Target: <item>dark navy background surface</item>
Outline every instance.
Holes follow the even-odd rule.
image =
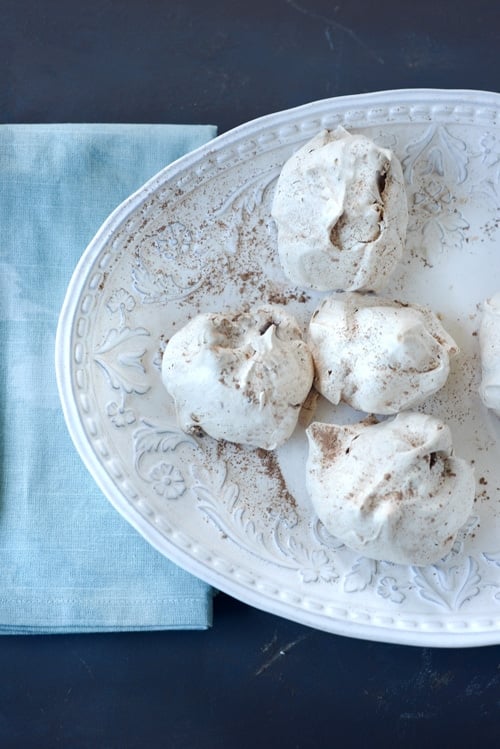
[[[326,634],[258,611],[221,594],[214,601],[214,626],[210,631],[0,638],[0,748],[128,749],[150,747],[181,749],[352,747],[500,747],[500,646],[471,649],[434,649],[373,643]],[[0,0],[0,121],[10,123],[65,122],[164,122],[217,124],[221,132],[260,115],[326,97],[393,88],[433,87],[499,90],[500,6],[493,0],[423,0],[411,4],[389,0],[333,0],[210,0],[87,0],[79,4],[68,0]]]

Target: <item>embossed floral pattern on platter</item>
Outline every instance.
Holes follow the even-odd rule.
[[[76,354],[82,383],[96,383],[88,398],[98,404],[99,438],[114,452],[115,443],[126,474],[157,528],[174,513],[184,513],[184,530],[189,543],[205,545],[208,555],[218,559],[221,573],[231,578],[240,565],[259,583],[275,588],[278,599],[284,589],[292,591],[300,610],[306,597],[318,611],[327,612],[329,605],[362,611],[370,622],[372,610],[397,621],[409,612],[420,622],[430,613],[444,623],[451,614],[471,618],[479,600],[492,618],[500,616],[500,552],[494,543],[476,552],[473,540],[484,512],[492,511],[486,503],[464,528],[448,558],[426,568],[401,567],[360,557],[329,535],[310,511],[306,501],[295,505],[269,506],[263,493],[270,485],[265,475],[258,487],[236,469],[223,450],[218,453],[202,439],[179,432],[159,390],[161,353],[177,319],[187,319],[204,305],[203,284],[227,255],[236,259],[249,238],[245,227],[268,226],[259,236],[259,241],[275,242],[268,213],[279,166],[273,159],[257,161],[251,149],[232,147],[216,183],[191,173],[178,183],[186,198],[169,211],[161,194],[169,187],[158,186],[158,197],[148,195],[147,226],[140,230],[146,211],[138,203],[129,222],[123,222],[99,252],[111,251],[114,258],[88,318],[93,334],[80,339],[86,355]],[[395,150],[401,160],[407,184],[410,209],[409,241],[431,265],[440,256],[463,252],[483,224],[493,227],[485,240],[496,241],[500,187],[500,141],[498,128],[462,124],[459,118],[439,121],[403,122],[389,128],[372,113],[362,127]],[[310,125],[269,132],[266,144],[275,138],[277,149],[290,143],[295,149],[313,133]],[[202,218],[189,206],[190,195],[201,195],[207,207]],[[310,308],[291,301],[299,313]],[[86,291],[92,278],[81,279]]]

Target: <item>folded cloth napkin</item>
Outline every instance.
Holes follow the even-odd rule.
[[[210,587],[172,564],[149,545],[119,515],[98,490],[73,447],[62,416],[53,367],[55,330],[66,288],[79,257],[104,219],[118,204],[165,165],[216,135],[212,126],[135,125],[0,125],[0,452],[0,633],[38,633],[170,629],[204,629],[211,625],[212,593]]]

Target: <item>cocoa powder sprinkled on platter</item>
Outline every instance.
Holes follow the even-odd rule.
[[[282,473],[276,453],[259,448],[254,448],[240,444],[229,442],[225,440],[217,440],[215,444],[215,452],[217,460],[223,460],[229,469],[234,469],[240,477],[240,485],[244,487],[245,478],[253,483],[259,480],[259,476],[266,478],[270,488],[262,499],[266,503],[265,507],[268,516],[282,514],[283,510],[297,510],[297,502],[288,489],[287,485]],[[251,514],[260,515],[263,507],[255,507],[246,502],[245,509]],[[240,499],[244,502],[244,497],[240,495]]]
[[[276,455],[273,451],[268,451],[258,448],[255,452],[261,463],[267,476],[275,482],[278,488],[278,497],[280,502],[285,502],[290,507],[296,508],[296,501],[289,491],[281,471]]]

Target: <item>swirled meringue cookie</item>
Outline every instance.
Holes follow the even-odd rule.
[[[335,405],[342,401],[361,411],[378,414],[392,414],[415,407],[445,384],[450,370],[449,357],[459,349],[432,311],[423,307],[354,292],[341,294],[335,294],[323,300],[311,317],[307,338],[315,366],[315,388]]]
[[[324,130],[293,155],[283,166],[276,188],[271,212],[278,228],[278,250],[284,272],[295,284],[323,291],[348,290],[379,290],[385,285],[402,255],[408,220],[408,207],[401,164],[390,150],[378,147],[367,136],[349,133],[339,126],[335,131]]]
[[[500,292],[483,303],[483,313],[479,333],[480,352],[482,372],[482,379],[479,390],[480,396],[485,406],[493,411],[496,415],[500,417]]]
[[[186,432],[203,431],[212,437],[271,450],[285,442],[295,429],[301,407],[311,388],[313,375],[312,359],[295,319],[278,307],[267,305],[248,313],[222,314],[207,313],[198,315],[172,337],[166,347],[162,363],[162,379],[167,390],[173,398],[179,427]]]
[[[433,417],[418,413],[405,412],[388,421],[373,425],[339,426],[314,422],[308,429],[309,450],[306,481],[309,494],[316,513],[329,532],[341,540],[350,548],[370,558],[403,564],[424,565],[438,561],[451,549],[458,531],[470,515],[475,495],[475,483],[473,469],[465,460],[453,457],[450,430],[444,423]]]

